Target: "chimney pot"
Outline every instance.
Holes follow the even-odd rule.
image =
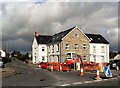
[[[39,35],[38,32],[35,32],[35,36],[38,36]]]

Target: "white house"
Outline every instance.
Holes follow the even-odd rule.
[[[43,62],[47,62],[47,45],[46,45],[51,36],[43,35],[38,35],[38,32],[35,32],[35,34],[32,46],[32,63],[38,63]]]
[[[99,34],[86,34],[86,35],[90,40],[90,61],[93,62],[101,63],[108,62],[109,64],[109,43],[104,37]]]

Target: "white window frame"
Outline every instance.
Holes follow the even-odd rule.
[[[101,53],[105,53],[105,46],[101,46]]]
[[[56,44],[56,51],[59,52],[59,44]]]
[[[42,51],[45,51],[45,47],[42,47]]]
[[[54,53],[54,45],[52,45],[52,53]]]
[[[88,50],[87,49],[87,44],[83,44],[83,50]],[[85,45],[85,46],[84,47],[84,45]],[[86,49],[84,49],[84,48],[85,48]]]
[[[43,62],[45,60],[45,56],[43,56],[42,56],[42,60]],[[43,61],[43,57],[44,57],[44,59]]]
[[[65,47],[67,51],[68,49],[69,51],[70,46],[67,42]]]
[[[96,46],[93,46],[93,53],[96,53]]]
[[[87,56],[83,56],[83,61],[87,61]],[[85,58],[85,59],[84,60],[84,58]]]
[[[79,48],[78,44],[75,44],[74,47],[75,50],[78,50]]]

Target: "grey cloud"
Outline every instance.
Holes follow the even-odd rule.
[[[17,43],[21,41],[20,51],[21,50],[30,50],[31,45],[35,30],[36,31],[37,31],[41,34],[47,34],[51,35],[53,34],[69,28],[76,25],[77,26],[84,32],[91,33],[99,33],[103,34],[106,38],[106,39],[110,41],[113,48],[113,50],[116,45],[115,44],[119,41],[117,40],[113,39],[117,37],[117,36],[116,32],[113,30],[117,28],[117,12],[118,8],[117,3],[114,2],[110,3],[104,3],[98,2],[100,3],[88,2],[90,3],[86,2],[61,2],[59,3],[42,3],[38,4],[32,3],[4,3],[3,8],[3,22],[2,36],[3,36],[2,40],[4,44],[7,41],[13,41],[18,44],[20,43]],[[17,50],[18,48],[18,46],[14,46],[14,44],[10,46]],[[27,47],[27,49],[24,49],[24,45],[26,44],[30,47]],[[107,31],[103,31],[104,28]],[[22,44],[23,43],[25,43],[23,41],[27,42],[24,44]],[[112,39],[109,37],[113,37]]]

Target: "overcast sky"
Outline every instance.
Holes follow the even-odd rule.
[[[8,46],[8,50],[11,51],[17,50],[18,51],[31,51],[31,47],[34,35],[34,32],[37,31],[41,34],[45,34],[52,35],[59,32],[75,26],[79,27],[84,33],[95,33],[103,35],[110,43],[110,49],[116,51],[117,51],[118,47],[118,3],[116,2],[50,2],[46,1],[41,3],[31,2],[4,2],[1,4],[0,10],[1,8],[0,14],[2,18],[2,21],[0,21],[2,24],[2,30],[0,34],[2,34],[2,40],[3,48],[6,44]]]

